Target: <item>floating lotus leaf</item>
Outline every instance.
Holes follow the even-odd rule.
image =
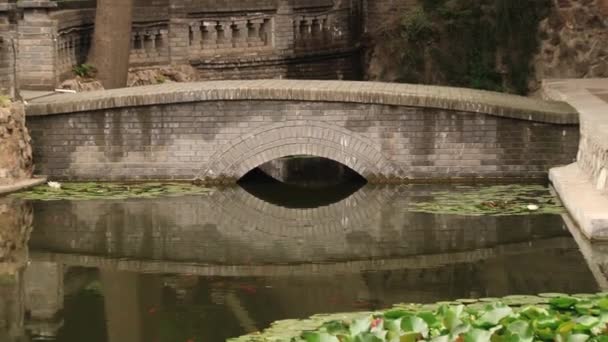
[[[445,192],[435,192],[431,194],[431,200],[411,204],[410,210],[416,212],[439,214],[448,214],[470,216],[480,216],[484,215],[499,216],[553,214],[560,214],[566,212],[557,198],[552,195],[547,187],[540,185],[528,185],[514,184],[510,185],[480,186],[476,187],[457,187],[455,191]]]
[[[528,296],[508,296],[507,300],[532,303],[536,301],[542,303],[550,299],[549,304],[531,304],[524,307],[510,307],[492,298],[466,305],[442,304],[434,310],[428,310],[428,305],[401,304],[391,309],[379,312],[375,312],[323,315],[314,316],[309,320],[292,321],[288,324],[275,324],[264,333],[245,336],[231,340],[235,342],[266,342],[287,341],[291,342],[314,341],[337,341],[333,337],[342,342],[417,342],[423,340],[434,342],[488,342],[492,341],[509,342],[555,341],[568,342],[608,342],[608,307],[608,294],[583,295],[571,296],[563,294],[544,294],[544,297]],[[582,304],[590,314],[580,314],[576,304]]]
[[[32,200],[52,201],[57,200],[93,200],[97,199],[110,200],[122,200],[132,198],[151,198],[173,196],[206,194],[212,191],[211,189],[198,186],[186,183],[159,183],[63,183],[59,189],[53,188],[47,185],[38,186],[30,190],[16,193],[9,196]]]

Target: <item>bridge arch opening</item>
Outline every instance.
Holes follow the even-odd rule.
[[[346,166],[364,178],[371,182],[381,175],[393,174],[397,172],[395,166],[383,153],[377,143],[362,135],[326,122],[298,120],[294,121],[283,121],[263,126],[245,135],[228,142],[210,158],[207,168],[202,169],[199,178],[204,179],[226,179],[237,180],[242,178],[252,170],[268,162],[286,157],[303,156],[310,156],[328,159]]]
[[[264,201],[281,207],[303,209],[323,207],[339,202],[351,196],[363,187],[367,182],[364,177],[344,164],[331,159],[312,155],[293,155],[275,159],[264,163],[252,169],[239,179],[238,184],[250,194]]]

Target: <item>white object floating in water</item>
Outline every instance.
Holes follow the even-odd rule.
[[[540,208],[539,207],[538,205],[531,204],[527,206],[527,209],[531,211],[536,211]]]
[[[48,186],[54,189],[61,189],[61,184],[58,182],[53,182],[51,181],[47,183]]]

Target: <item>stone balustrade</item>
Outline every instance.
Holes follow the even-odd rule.
[[[274,78],[357,79],[358,47],[353,42],[351,6],[324,0],[297,6],[284,0],[265,2],[262,7],[242,4],[223,10],[223,4],[202,8],[200,3],[191,3],[187,6],[171,5],[172,10],[160,11],[171,6],[161,0],[153,5],[142,1],[138,5],[146,10],[134,18],[130,59],[131,67],[153,67],[170,65],[190,65],[196,68],[200,79],[245,79]],[[49,0],[29,0],[18,2],[19,9],[11,12],[20,11],[24,14],[15,27],[21,88],[42,90],[55,89],[64,80],[73,76],[73,67],[86,62],[93,40],[95,8],[85,1],[82,5],[60,6]]]
[[[211,54],[237,52],[241,52],[244,50],[256,50],[272,48],[272,17],[268,16],[262,16],[257,18],[219,19],[203,19],[192,22],[189,26],[189,37],[190,55],[194,57],[203,54]]]
[[[57,53],[56,66],[59,75],[65,75],[71,73],[73,67],[85,63],[88,55],[92,40],[93,28],[91,24],[64,30],[58,32],[58,36],[56,42],[56,49]]]
[[[139,26],[135,24],[132,31],[132,42],[130,60],[131,65],[136,66],[166,64],[169,60],[169,27],[167,22],[160,22],[150,25]]]
[[[348,41],[349,37],[348,32],[348,27],[346,26],[348,13],[344,13],[344,11],[331,11],[327,12],[314,14],[298,14],[293,21],[293,26],[295,48],[299,50],[303,49],[307,50],[321,47],[326,48],[342,44]]]

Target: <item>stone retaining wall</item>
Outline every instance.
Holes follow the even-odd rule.
[[[269,80],[265,81],[213,82],[163,85],[51,97],[32,102],[28,108],[28,124],[34,137],[35,157],[40,172],[57,179],[102,180],[137,179],[191,179],[196,177],[234,181],[264,162],[290,155],[311,155],[328,158],[344,164],[373,182],[414,179],[499,178],[543,178],[550,167],[571,163],[576,155],[579,136],[576,114],[566,105],[501,94],[462,89],[358,82],[288,81]]]
[[[535,67],[535,79],[539,85],[543,79],[608,77],[608,3],[603,0],[554,0],[554,7],[549,17],[540,22],[539,33],[540,45],[538,54],[533,62]]]

